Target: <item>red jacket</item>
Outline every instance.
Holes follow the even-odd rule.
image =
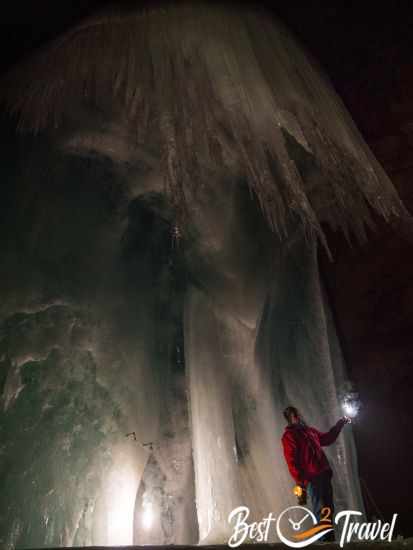
[[[282,437],[282,442],[286,461],[290,472],[296,483],[306,486],[311,479],[323,472],[328,470],[332,471],[326,456],[321,447],[330,445],[335,442],[342,428],[345,423],[345,419],[340,419],[328,432],[322,433],[316,429],[302,424],[295,424],[287,426]]]

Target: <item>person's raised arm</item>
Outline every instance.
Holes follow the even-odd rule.
[[[328,432],[321,432],[316,429],[320,441],[320,445],[325,446],[329,446],[335,442],[342,429],[344,425],[350,422],[350,419],[346,417],[341,417],[338,421]]]

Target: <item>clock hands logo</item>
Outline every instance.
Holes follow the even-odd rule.
[[[288,521],[291,523],[293,530],[297,531],[300,529],[301,525],[310,515],[308,512],[299,522],[295,522],[292,518],[288,518]]]
[[[321,520],[319,524],[314,514],[307,508],[300,506],[292,506],[283,511],[278,518],[276,525],[277,534],[280,540],[292,548],[302,548],[322,538],[327,533],[333,531],[330,508],[326,507],[321,510]],[[286,531],[286,519],[291,526],[294,533],[287,536]]]

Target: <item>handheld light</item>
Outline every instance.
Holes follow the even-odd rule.
[[[343,397],[342,408],[345,415],[352,419],[358,415],[360,407],[360,402],[358,398],[358,394],[354,393],[349,393]]]
[[[298,485],[297,485],[293,488],[293,492],[296,497],[301,497],[303,493],[302,487]]]

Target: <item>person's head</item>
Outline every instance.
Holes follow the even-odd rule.
[[[302,422],[301,416],[297,408],[292,406],[288,406],[284,411],[283,414],[285,418],[289,425],[298,424],[301,420]]]

